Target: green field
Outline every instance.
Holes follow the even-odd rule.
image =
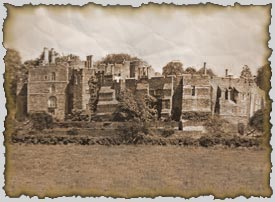
[[[270,167],[267,150],[251,148],[228,148],[214,147],[210,148],[194,147],[164,146],[141,145],[137,146],[131,145],[109,146],[94,145],[90,146],[74,145],[25,145],[13,144],[8,146],[7,164],[5,189],[8,196],[17,196],[22,194],[54,197],[66,195],[107,196],[127,197],[146,196],[182,196],[186,197],[213,194],[217,197],[232,197],[245,194],[247,196],[271,196],[271,191],[269,184]]]

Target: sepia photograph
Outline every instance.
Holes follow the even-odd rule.
[[[243,5],[236,3],[231,6],[224,6],[211,3],[184,5],[147,3],[137,7],[89,3],[82,6],[66,4],[62,5],[26,4],[18,6],[5,2],[6,16],[3,27],[3,45],[6,50],[4,58],[4,85],[7,114],[5,120],[4,142],[5,150],[4,190],[7,197],[34,196],[40,198],[53,198],[65,196],[131,198],[141,197],[152,198],[160,196],[189,198],[203,196],[212,196],[219,199],[243,197],[271,197],[272,189],[270,183],[271,165],[271,111],[272,101],[269,95],[271,87],[271,64],[269,60],[272,51],[268,44],[270,38],[271,4],[259,5]]]

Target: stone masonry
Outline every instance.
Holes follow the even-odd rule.
[[[99,115],[110,115],[116,110],[118,93],[121,89],[128,88],[139,97],[145,94],[153,96],[157,99],[158,106],[159,118],[164,119],[171,118],[175,120],[186,118],[189,113],[213,115],[217,114],[233,122],[246,124],[251,116],[258,110],[263,108],[265,104],[265,92],[259,89],[253,80],[249,80],[245,78],[236,78],[226,75],[223,77],[210,76],[205,73],[201,74],[184,74],[177,76],[167,76],[167,77],[156,75],[151,67],[146,64],[139,61],[124,61],[120,64],[100,64],[96,66],[93,63],[92,55],[87,56],[86,61],[82,61],[72,58],[64,62],[57,59],[61,56],[52,49],[45,48],[41,57],[39,65],[30,69],[27,84],[27,112],[30,113],[43,111],[49,113],[55,118],[61,120],[65,120],[66,116],[76,110],[82,111],[83,113],[90,114],[89,102],[91,97],[88,81],[92,76],[97,78],[99,85],[98,101],[95,113]]]

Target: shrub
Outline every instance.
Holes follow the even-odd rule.
[[[166,137],[168,137],[174,134],[175,130],[174,132],[174,129],[164,129],[161,134],[161,136]]]
[[[78,135],[78,130],[75,128],[73,128],[67,131],[67,133],[68,135],[73,136]]]
[[[143,139],[143,136],[148,134],[149,132],[149,130],[146,124],[147,123],[141,122],[132,122],[134,123],[130,125],[132,126],[123,126],[118,128],[119,132],[119,135],[122,140],[123,143],[131,144],[135,143],[134,144],[140,139]]]
[[[263,126],[264,124],[264,112],[263,110],[259,110],[257,111],[256,111],[254,115],[250,118],[249,123],[250,126],[258,131],[263,132],[264,128]]]
[[[182,113],[182,119],[188,120],[199,121],[204,121],[209,119],[211,114],[207,112],[195,112],[189,111],[191,112],[186,112]]]
[[[204,122],[204,125],[206,129],[210,134],[215,135],[225,134],[231,132],[232,132],[232,128],[234,128],[229,122],[223,119],[218,116],[215,116],[208,119],[208,120]]]
[[[34,129],[37,130],[42,131],[40,130],[48,129],[53,127],[53,120],[52,116],[48,114],[45,112],[34,112],[36,113],[32,113],[30,116],[31,121]]]

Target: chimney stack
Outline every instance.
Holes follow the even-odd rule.
[[[93,55],[89,55],[87,57],[86,55],[87,64],[86,62],[87,65],[88,70],[89,69],[93,67],[93,60],[92,59]]]
[[[48,48],[44,47],[44,54],[43,63],[45,64],[49,64],[49,52]]]
[[[225,69],[225,77],[228,77],[228,69]]]
[[[51,48],[50,53],[50,64],[55,64],[55,53],[54,48]]]
[[[204,69],[204,75],[208,74],[207,73],[206,66],[206,62],[204,62],[203,71]]]

